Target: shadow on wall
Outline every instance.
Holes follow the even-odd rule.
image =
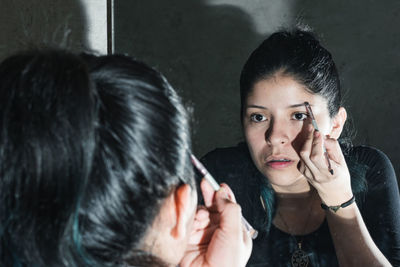
[[[86,27],[86,22],[83,5],[79,0],[68,1],[60,0],[45,0],[35,1],[13,0],[0,0],[0,60],[7,56],[20,50],[49,45],[61,47],[66,47],[75,50],[80,50],[87,47]]]
[[[382,150],[389,156],[398,174],[400,174],[400,143],[397,141],[400,135],[400,126],[399,122],[400,114],[400,96],[399,92],[400,82],[400,32],[397,27],[400,23],[400,2],[396,0],[384,1],[368,1],[368,5],[363,1],[321,1],[307,0],[305,1],[298,1],[294,8],[302,15],[304,22],[312,26],[321,35],[323,42],[332,53],[338,67],[346,97],[345,104],[353,120],[354,127],[357,133],[354,144],[365,144],[374,146]]]
[[[258,1],[245,3],[238,0],[218,0],[186,1],[182,0],[160,1],[155,0],[141,1],[119,0],[115,2],[115,36],[116,52],[128,53],[154,66],[166,75],[171,83],[194,109],[193,130],[193,146],[196,153],[201,155],[216,147],[233,145],[242,139],[239,115],[239,74],[243,64],[253,49],[269,34],[277,29],[276,25],[267,25],[279,20],[284,26],[291,25],[299,18],[314,29],[322,39],[322,43],[331,51],[338,66],[345,94],[345,104],[353,120],[354,128],[357,132],[355,144],[365,144],[375,146],[388,154],[397,172],[400,173],[400,144],[396,141],[400,133],[400,126],[397,121],[400,116],[400,96],[397,89],[400,84],[400,33],[394,25],[400,25],[400,1],[390,0],[384,3],[377,1],[350,1],[341,0],[335,1],[293,0],[284,5],[278,1]],[[231,5],[209,5],[213,2],[238,4],[241,8]],[[277,8],[279,14],[269,13],[270,8]],[[251,17],[241,9],[249,10],[255,16]]]
[[[202,1],[185,1],[179,0],[163,1],[155,0],[141,1],[119,0],[115,2],[115,44],[117,53],[127,53],[135,56],[160,70],[177,90],[188,105],[194,108],[192,123],[193,135],[193,147],[196,154],[202,155],[215,147],[233,145],[242,140],[239,109],[239,77],[241,68],[248,56],[250,51],[258,44],[261,38],[254,28],[251,18],[239,8],[227,5],[209,6]]]

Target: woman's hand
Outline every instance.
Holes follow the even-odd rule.
[[[235,199],[232,190],[226,185],[221,183],[221,189],[215,192],[209,184],[203,179],[201,186],[205,204],[205,207],[199,207],[196,216],[188,247],[180,264],[181,267],[193,266],[216,267],[234,267],[245,266],[250,256],[252,245],[252,240],[249,234],[243,227],[241,219],[241,209],[239,205],[235,203]]]
[[[350,176],[344,157],[339,144],[335,139],[328,136],[324,138],[319,131],[315,131],[311,125],[308,125],[308,134],[305,142],[300,152],[301,161],[299,165],[299,170],[307,178],[309,182],[317,191],[322,201],[329,206],[339,205],[349,200],[352,196]],[[328,164],[324,150],[324,145],[328,155],[333,173],[332,175],[328,169]]]

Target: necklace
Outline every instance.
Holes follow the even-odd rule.
[[[306,253],[302,248],[303,237],[299,242],[297,239],[295,235],[293,235],[291,230],[288,225],[279,211],[277,211],[277,213],[281,219],[288,231],[291,237],[294,239],[297,244],[297,248],[292,254],[291,259],[292,267],[307,267],[309,263],[309,258]],[[311,211],[311,207],[304,228],[305,230],[308,225],[309,218]]]
[[[284,219],[278,209],[277,213],[283,223],[287,229],[290,236],[294,239],[297,244],[297,247],[293,253],[292,252],[291,261],[292,267],[307,267],[309,263],[309,258],[305,251],[302,249],[303,237],[299,242],[293,233],[293,232]],[[308,225],[314,201],[312,199],[310,206],[307,217],[306,221],[303,228],[303,232],[305,231]],[[264,204],[264,200],[261,195],[260,198],[263,208],[266,212],[265,202]]]

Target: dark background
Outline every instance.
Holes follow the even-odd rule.
[[[345,106],[353,122],[353,127],[356,132],[355,144],[367,144],[381,149],[390,157],[398,175],[400,170],[399,142],[396,141],[400,135],[399,119],[400,115],[400,96],[399,92],[400,78],[400,0],[353,0],[306,1],[256,0],[251,1],[231,0],[190,1],[186,0],[149,0],[143,1],[115,0],[115,49],[117,53],[127,53],[148,63],[164,73],[183,98],[188,107],[193,111],[193,144],[195,153],[200,156],[217,147],[234,145],[242,139],[239,115],[239,74],[243,64],[253,49],[271,33],[284,26],[291,26],[300,21],[312,27],[320,37],[323,43],[332,54],[339,69],[345,96]]]
[[[88,43],[88,31],[86,14],[85,9],[85,0],[0,0],[0,61],[7,56],[20,50],[45,46],[52,46],[68,48],[75,51],[89,50]]]
[[[320,36],[323,44],[332,52],[339,69],[346,99],[345,106],[353,119],[356,136],[354,143],[372,145],[382,150],[390,157],[398,175],[400,171],[399,138],[400,96],[399,92],[400,78],[400,1],[396,0],[324,0],[250,0],[115,0],[115,38],[116,52],[129,54],[150,64],[164,73],[183,98],[192,115],[193,146],[196,154],[200,156],[217,147],[234,145],[242,139],[239,112],[239,74],[243,64],[252,50],[271,33],[283,26],[290,26],[300,21],[311,26]],[[87,15],[102,17],[91,7],[104,5],[107,0],[0,0],[0,60],[9,54],[33,44],[41,43],[67,47],[76,50],[91,49],[88,44],[88,31],[92,25],[87,25]]]

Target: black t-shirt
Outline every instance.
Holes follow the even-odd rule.
[[[291,266],[291,256],[297,247],[296,239],[302,239],[302,249],[308,254],[310,261],[309,266],[338,266],[338,262],[326,219],[317,230],[307,235],[299,237],[294,237],[278,229],[272,223],[268,233],[267,231],[266,214],[260,201],[261,181],[266,179],[256,168],[251,159],[246,144],[242,143],[235,147],[216,149],[208,153],[202,160],[206,167],[219,183],[224,182],[230,186],[235,194],[237,201],[241,206],[243,215],[255,229],[259,230],[259,236],[253,241],[253,250],[247,266]],[[396,177],[392,166],[388,158],[381,151],[365,146],[351,148],[345,157],[352,177],[352,186],[360,212],[371,236],[377,246],[381,251],[394,266],[400,266],[400,197]],[[355,187],[366,181],[366,190],[358,192]],[[351,168],[357,164],[363,168]]]

